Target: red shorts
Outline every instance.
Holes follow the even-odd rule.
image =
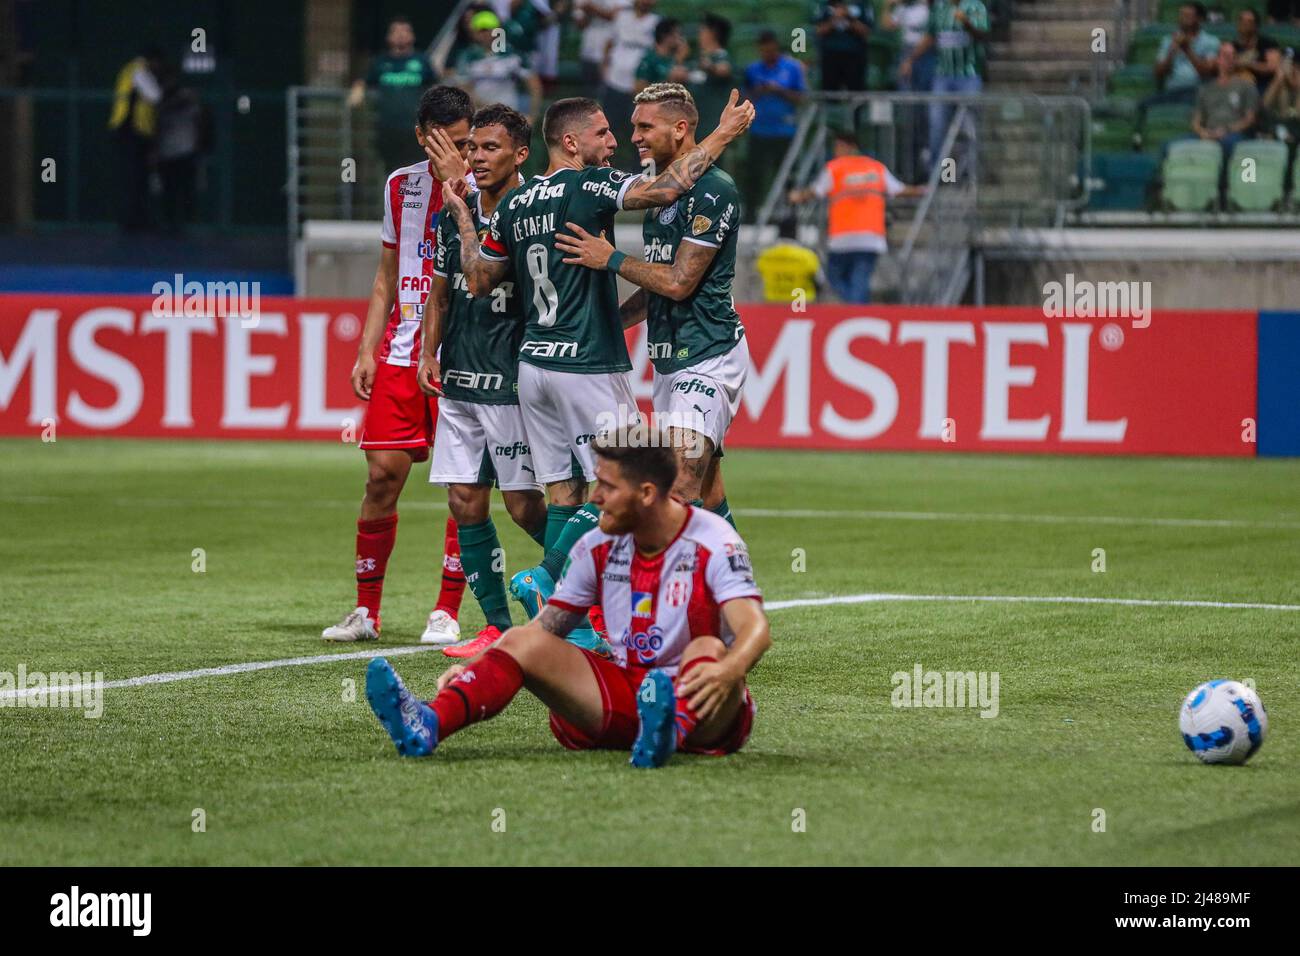
[[[426,460],[433,442],[437,416],[437,399],[427,396],[420,390],[417,380],[417,366],[396,366],[382,361],[378,364],[363,425],[360,448],[364,450],[408,450],[416,461]]]
[[[603,714],[601,730],[594,737],[553,712],[549,716],[550,727],[557,740],[565,747],[572,750],[599,749],[632,750],[639,726],[636,698],[642,682],[649,668],[634,666],[622,667],[608,659],[589,651],[582,650],[600,687]],[[738,751],[746,742],[751,732],[756,708],[747,686],[744,700],[735,721],[718,742],[710,748],[682,746],[679,752],[712,755],[726,755]]]

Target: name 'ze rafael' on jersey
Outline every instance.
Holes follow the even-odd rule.
[[[379,361],[398,366],[418,365],[424,304],[431,284],[435,253],[435,230],[443,203],[441,184],[431,171],[429,161],[397,169],[388,178],[384,192],[383,246],[398,251],[398,280],[394,303],[380,348]]]
[[[735,638],[721,613],[722,604],[741,597],[761,600],[744,542],[726,520],[706,510],[690,506],[686,523],[666,549],[650,559],[638,553],[632,534],[610,535],[593,528],[574,545],[564,573],[549,603],[575,613],[586,612],[593,604],[601,605],[615,661],[622,666],[657,667],[675,675],[685,648],[695,636],[717,636],[729,647]]]
[[[620,317],[616,276],[611,272],[561,263],[568,255],[555,248],[555,234],[572,221],[594,235],[613,235],[614,214],[621,209],[626,190],[641,177],[606,167],[587,167],[581,170],[565,167],[546,177],[536,176],[507,195],[496,208],[479,252],[486,260],[511,262],[527,319],[519,360],[541,368],[584,374],[623,372],[631,369]]]

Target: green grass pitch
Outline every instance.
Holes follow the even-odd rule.
[[[678,756],[660,772],[632,771],[623,753],[567,753],[551,738],[540,703],[523,693],[499,719],[464,731],[424,762],[398,758],[360,692],[366,661],[351,659],[105,690],[99,720],[70,709],[0,708],[0,864],[1291,864],[1300,852],[1300,610],[958,601],[908,601],[805,606],[771,610],[775,645],[750,678],[760,710],[749,746],[729,759]],[[728,492],[768,601],[864,594],[1058,596],[1300,604],[1300,462],[734,451],[725,461]],[[321,644],[318,633],[353,606],[352,535],[365,470],[357,451],[324,444],[0,441],[0,671],[102,671],[105,680],[353,650]],[[1203,767],[1184,749],[1175,724],[1181,698],[1200,681],[1221,676],[1253,679],[1270,714],[1270,738],[1246,767]],[[420,465],[406,492],[385,594],[383,649],[415,643],[436,590],[444,494],[424,484]],[[1000,712],[891,707],[891,673],[923,669],[998,672]],[[416,691],[429,688],[446,660],[434,652],[394,659]],[[538,549],[497,512],[511,571],[533,562]],[[482,618],[468,593],[461,622],[472,633]]]

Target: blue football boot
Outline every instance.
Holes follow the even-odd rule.
[[[676,750],[676,699],[672,678],[662,669],[655,669],[648,672],[637,693],[637,705],[639,728],[632,750],[630,761],[632,766],[642,768],[656,768],[664,765]]]
[[[399,754],[412,757],[429,756],[438,745],[438,720],[435,712],[408,690],[396,672],[384,657],[370,660],[366,677],[366,695],[371,708],[392,740]]]

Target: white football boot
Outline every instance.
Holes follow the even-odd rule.
[[[367,609],[363,607],[357,607],[354,611],[350,612],[339,624],[325,629],[322,633],[322,640],[329,642],[344,642],[373,641],[378,640],[378,631],[373,621],[369,618]]]
[[[420,639],[420,643],[434,645],[449,645],[460,641],[460,629],[457,620],[445,611],[440,609],[436,609],[429,614],[426,627]]]

